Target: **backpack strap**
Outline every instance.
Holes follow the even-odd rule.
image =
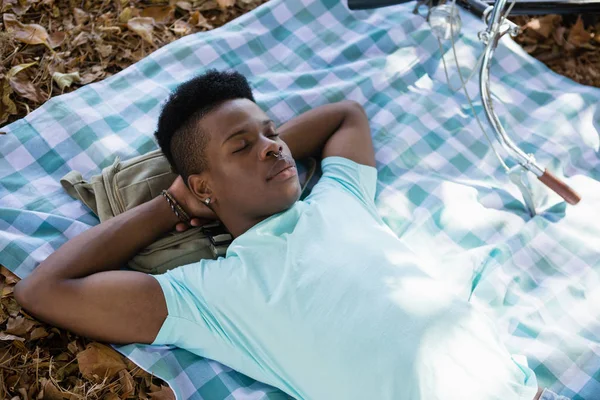
[[[308,187],[311,180],[314,175],[317,168],[317,164],[316,160],[312,157],[310,157],[305,160],[307,164],[307,169],[306,178],[304,182],[301,186],[301,195],[304,194]]]
[[[96,197],[92,188],[92,184],[84,180],[80,172],[76,171],[71,171],[61,178],[60,182],[65,191],[73,198],[81,201],[97,215],[98,213]]]

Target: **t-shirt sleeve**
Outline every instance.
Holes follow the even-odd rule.
[[[263,369],[257,359],[253,331],[261,327],[261,318],[257,316],[250,301],[253,285],[247,277],[248,270],[238,257],[221,257],[216,260],[203,259],[198,262],[178,267],[160,275],[153,275],[160,285],[166,301],[168,314],[152,345],[174,345],[189,351],[197,355],[217,361],[256,380],[272,385],[277,384],[272,375]]]
[[[363,203],[368,206],[374,205],[377,181],[377,172],[376,168],[358,163],[346,158],[334,156],[324,158],[321,162],[322,175],[318,183],[316,184],[307,200],[312,197],[316,197],[321,193],[333,188],[343,190],[359,200]]]
[[[259,369],[250,350],[252,346],[246,342],[244,330],[235,325],[236,313],[240,311],[239,304],[239,296],[234,295],[241,290],[236,289],[236,284],[243,283],[238,275],[242,275],[238,258],[220,258],[216,260],[203,259],[198,262],[178,267],[160,275],[152,275],[158,282],[163,292],[167,306],[168,314],[159,331],[152,345],[175,345],[200,356],[215,360],[259,381],[273,385],[273,380]]]
[[[190,342],[203,343],[208,348],[214,344],[221,331],[218,321],[210,304],[205,297],[203,289],[204,283],[203,275],[206,268],[211,266],[212,260],[200,260],[199,262],[182,266],[168,271],[160,275],[152,275],[160,285],[167,305],[168,315],[153,343],[155,345],[176,345],[187,349],[191,344]],[[197,341],[192,340],[189,331],[193,331]]]

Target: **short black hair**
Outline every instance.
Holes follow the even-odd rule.
[[[252,91],[246,78],[237,71],[219,71],[215,69],[210,69],[178,86],[165,103],[159,116],[157,129],[154,135],[163,153],[169,162],[174,172],[181,175],[186,185],[188,176],[208,169],[205,152],[209,137],[199,127],[199,121],[208,113],[226,101],[240,98],[244,98],[255,102]]]

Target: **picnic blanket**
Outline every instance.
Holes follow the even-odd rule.
[[[584,198],[578,206],[569,206],[530,176],[539,215],[530,217],[518,188],[511,183],[472,116],[465,95],[451,91],[446,82],[438,44],[424,18],[411,12],[415,3],[371,10],[350,11],[343,0],[273,0],[218,29],[188,36],[166,46],[114,76],[54,98],[24,118],[0,129],[0,208],[0,262],[23,278],[64,242],[99,222],[92,213],[62,190],[58,180],[73,168],[89,178],[111,163],[117,155],[124,159],[158,148],[152,137],[163,100],[177,85],[209,68],[234,69],[248,77],[259,105],[279,124],[319,105],[350,98],[362,104],[369,116],[376,153],[378,176],[376,203],[385,221],[431,270],[450,282],[470,301],[484,306],[494,318],[510,352],[525,355],[541,386],[577,400],[600,400],[600,161],[599,156],[600,90],[575,83],[548,70],[507,37],[501,41],[492,70],[497,112],[516,143],[576,189]],[[115,347],[145,369],[168,381],[179,399],[283,399],[289,397],[277,389],[255,381],[219,363],[169,346],[128,345]],[[483,49],[476,36],[483,24],[462,11],[463,30],[456,46],[466,75]],[[480,118],[485,121],[475,79],[468,86]],[[451,69],[450,77],[455,87],[459,81],[456,69]],[[452,52],[446,44],[444,55],[452,66]]]

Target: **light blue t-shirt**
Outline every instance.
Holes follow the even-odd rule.
[[[305,200],[297,202],[287,211],[269,217],[234,240],[227,250],[226,257],[187,265],[157,276],[166,298],[169,314],[153,344],[172,344],[224,364],[255,379],[277,387],[295,398],[313,400],[350,399],[423,399],[532,400],[538,387],[535,376],[527,366],[516,362],[499,340],[493,325],[487,316],[459,297],[443,282],[434,279],[419,266],[419,260],[379,217],[374,201],[377,176],[376,169],[339,157],[328,157],[322,161],[323,175]]]

